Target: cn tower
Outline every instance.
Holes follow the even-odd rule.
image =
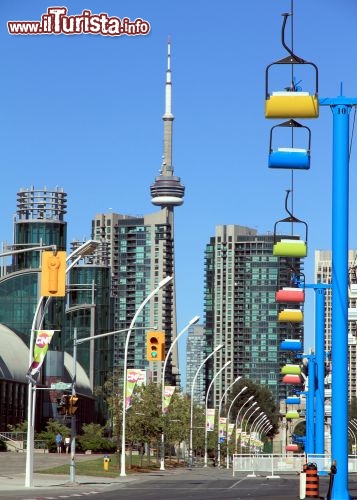
[[[169,37],[168,44],[167,65],[165,91],[165,112],[163,116],[164,126],[164,143],[163,160],[160,171],[160,175],[155,178],[155,182],[151,185],[150,189],[152,198],[151,200],[154,205],[169,209],[183,204],[183,200],[185,188],[181,183],[180,178],[173,175],[174,171],[172,160],[172,149],[173,123],[174,117],[172,113],[172,92],[171,69],[171,46]]]

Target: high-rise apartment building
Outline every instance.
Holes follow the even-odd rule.
[[[67,195],[62,188],[44,189],[31,188],[21,189],[17,195],[17,209],[14,221],[14,242],[3,244],[3,257],[0,282],[0,322],[10,344],[5,352],[29,351],[31,330],[36,328],[55,330],[38,382],[48,386],[57,381],[70,382],[73,375],[73,335],[76,328],[78,338],[110,331],[110,275],[108,266],[101,264],[93,258],[83,259],[67,273],[67,299],[63,297],[40,298],[40,291],[42,246],[65,250],[67,246],[67,224],[65,220]],[[99,341],[96,346],[91,342],[78,349],[76,369],[77,373],[76,391],[82,398],[80,408],[77,414],[78,428],[85,422],[93,421],[94,415],[94,403],[93,392],[94,386],[103,383],[103,375],[112,369],[111,344]],[[24,396],[28,386],[25,376],[28,368],[18,377],[19,371],[8,356],[0,373],[0,396],[1,430],[7,430],[5,425],[20,423],[25,413],[25,403]],[[57,393],[53,391],[37,391],[37,408],[36,425],[39,429],[46,420],[57,416],[56,399]],[[29,353],[25,359],[15,361],[21,366],[28,365]],[[80,244],[74,242],[72,247]]]
[[[193,325],[188,329],[188,333],[186,345],[186,392],[190,395],[193,387],[193,398],[195,403],[203,405],[205,404],[206,389],[205,384],[205,371],[202,369],[197,373],[199,367],[205,359],[206,346],[205,329],[203,325],[196,324],[198,325]],[[196,376],[194,387],[193,382]]]
[[[212,363],[207,363],[206,372],[206,388],[212,378],[228,360],[232,362],[216,380],[213,395],[214,404],[217,405],[225,390],[239,375],[268,388],[277,402],[286,397],[287,388],[281,381],[280,368],[286,361],[286,355],[279,350],[280,344],[285,338],[302,339],[303,335],[302,323],[278,323],[278,312],[283,304],[276,304],[275,292],[280,288],[290,286],[292,270],[299,274],[302,270],[300,258],[273,256],[274,234],[259,235],[255,229],[234,225],[219,225],[206,248],[205,255],[205,285],[204,298],[207,354],[220,344],[224,344],[224,348],[215,355]],[[285,238],[279,234],[279,239]]]
[[[357,357],[356,334],[356,321],[348,321],[348,388],[349,400],[354,397],[357,397],[357,390],[356,386],[357,378]],[[315,283],[331,284],[332,276],[332,252],[329,250],[317,250],[315,253]],[[332,346],[332,289],[326,289],[325,294],[325,351],[330,354]],[[349,250],[348,255],[348,264],[350,271],[350,285],[357,283],[355,270],[357,263],[357,250]],[[353,309],[357,309],[357,297],[349,295],[349,308]]]
[[[173,122],[171,88],[171,46],[169,40],[165,89],[164,138],[163,160],[159,174],[150,188],[153,205],[161,207],[160,211],[140,217],[113,213],[96,215],[92,223],[92,237],[102,242],[107,253],[107,258],[111,268],[114,324],[114,330],[128,329],[137,309],[145,298],[165,276],[175,276],[174,253],[174,207],[183,204],[184,188],[179,177],[173,175],[172,148]],[[175,282],[172,282],[158,293],[149,303],[135,323],[136,330],[132,332],[130,339],[127,364],[128,368],[149,369],[154,381],[161,381],[162,362],[147,362],[146,357],[146,330],[155,327],[165,332],[166,352],[177,336],[176,317]],[[171,384],[179,384],[179,373],[177,343],[167,364],[166,381]],[[114,342],[114,367],[119,368],[123,367],[123,356],[125,341],[125,334],[118,334]]]

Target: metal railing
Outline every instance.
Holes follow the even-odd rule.
[[[315,463],[319,474],[328,474],[330,471],[332,460],[330,455],[315,455],[293,454],[270,454],[242,455],[233,455],[233,460],[232,464],[233,472],[233,476],[237,473],[248,473],[254,476],[256,472],[268,473],[272,476],[279,473],[301,473],[305,463]],[[348,469],[349,473],[357,473],[357,455],[349,455],[348,460]]]

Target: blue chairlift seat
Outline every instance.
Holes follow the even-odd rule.
[[[273,151],[269,154],[269,160],[268,164],[269,168],[294,169],[306,170],[310,169],[310,156],[309,152],[305,149],[295,148],[278,148],[277,150]]]

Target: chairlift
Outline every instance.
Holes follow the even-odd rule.
[[[298,452],[299,450],[299,446],[296,444],[288,444],[285,449],[288,453],[288,451],[293,452]]]
[[[298,365],[291,364],[287,364],[281,368],[281,374],[286,375],[300,375],[301,373],[301,367]]]
[[[301,398],[297,396],[288,396],[285,400],[285,402],[286,404],[295,405],[301,404]]]
[[[301,322],[303,321],[303,311],[299,309],[282,309],[278,314],[278,321],[281,322],[288,322],[292,323]]]
[[[291,351],[293,352],[302,351],[302,343],[300,340],[296,339],[286,339],[280,343],[280,350],[285,351]]]
[[[287,190],[285,201],[285,209],[289,216],[276,222],[274,225],[274,234],[273,255],[283,257],[294,257],[301,258],[307,256],[307,243],[308,227],[306,222],[299,219],[294,216],[288,209],[287,202],[290,191],[291,190]],[[298,237],[294,236],[290,238],[285,238],[285,237],[278,239],[277,230],[279,223],[301,224],[304,226],[304,230],[303,239],[298,239]]]
[[[302,381],[300,376],[295,374],[287,374],[283,376],[282,381],[284,383],[294,385],[301,385],[302,383]]]
[[[282,44],[289,54],[287,57],[272,63],[266,67],[265,83],[266,89],[265,114],[266,118],[317,118],[319,114],[318,91],[318,69],[316,65],[297,56],[293,52],[285,43],[285,30],[287,18],[290,14],[284,12],[283,17],[284,17],[282,29]],[[313,68],[315,75],[315,86],[314,93],[305,92],[301,91],[297,84],[292,80],[290,86],[283,91],[278,91],[269,93],[269,69],[275,65],[291,65],[293,69],[295,65],[308,65]]]
[[[283,288],[277,291],[275,296],[277,304],[278,303],[303,303],[305,300],[305,291],[302,289],[294,287],[283,287]]]
[[[307,127],[292,119],[277,125],[273,126],[270,132],[270,136],[269,159],[268,164],[269,168],[295,169],[306,170],[310,168],[310,158],[311,136],[311,130]],[[286,147],[273,149],[273,144],[276,139],[276,133],[279,127],[287,127],[304,129],[307,131],[307,147],[305,148]]]
[[[300,413],[297,411],[287,411],[285,417],[286,415],[286,419],[296,419],[300,418]]]

